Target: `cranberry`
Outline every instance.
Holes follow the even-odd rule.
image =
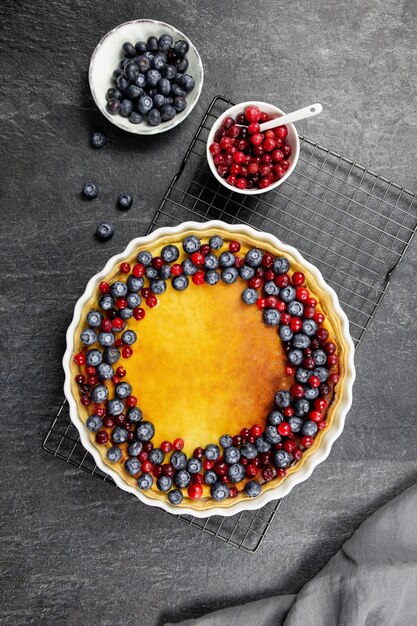
[[[94,411],[92,411],[100,417],[104,417],[105,415],[105,410],[102,406],[95,404],[94,407]]]
[[[149,295],[145,300],[146,304],[149,308],[153,308],[157,305],[158,301],[155,295]]]
[[[161,466],[162,468],[162,472],[165,476],[172,477],[174,476],[175,472],[175,468],[170,463],[166,463]]]
[[[305,307],[304,310],[303,314],[304,318],[309,319],[313,319],[315,316],[315,308],[313,307]]]
[[[251,122],[253,123],[249,124],[248,129],[247,127],[248,132],[250,135],[257,134],[260,132],[260,125],[256,122]]]
[[[283,449],[283,445],[282,443],[278,443],[274,445],[274,447],[276,450],[280,450]]]
[[[204,282],[204,276],[205,276],[203,271],[198,271],[192,276],[192,280],[194,284],[198,285],[202,285]]]
[[[236,123],[239,124],[246,124],[246,119],[244,114],[242,113],[240,114],[238,114],[236,118]]]
[[[281,318],[281,322],[283,325],[287,325],[289,324],[291,320],[291,316],[289,313],[285,313],[286,305],[285,303],[279,304],[281,305],[277,307],[280,312],[282,313]]]
[[[178,276],[182,274],[183,270],[182,266],[179,264],[175,264],[171,266],[171,272],[173,276]]]
[[[264,122],[268,121],[268,116],[265,112],[261,112],[261,114],[259,120],[260,123],[264,123]]]
[[[99,285],[99,291],[104,294],[105,294],[109,293],[110,289],[110,285],[105,281],[101,281]]]
[[[150,294],[151,296],[151,292],[149,288],[143,288],[141,291],[141,293],[142,297],[146,299]]]
[[[319,430],[323,430],[326,426],[326,421],[324,420],[319,421],[321,422],[317,422],[318,431]]]
[[[302,328],[302,319],[298,317],[295,317],[291,319],[290,324],[289,324],[292,331],[295,332],[299,332]]]
[[[316,376],[310,376],[308,380],[309,385],[313,388],[317,388],[319,387],[321,383],[320,379]]]
[[[201,447],[197,447],[193,452],[193,457],[201,459],[203,457],[204,453],[204,449]]]
[[[98,380],[98,377],[94,375],[92,375],[88,377],[87,382],[90,387],[91,387],[97,384]]]
[[[247,182],[245,178],[244,178],[241,177],[236,180],[236,187],[242,190],[246,189],[247,185]]]
[[[303,287],[299,287],[296,291],[296,298],[302,302],[305,302],[309,297],[309,293],[307,289]]]
[[[184,440],[181,438],[176,438],[173,443],[173,449],[177,451],[182,450],[185,444],[184,445]]]
[[[252,443],[251,444],[255,443],[255,436],[254,436],[251,434],[249,434],[246,439],[248,443]]]
[[[241,446],[243,441],[241,436],[239,435],[235,435],[233,438],[233,445],[238,447]]]
[[[315,368],[316,365],[315,362],[314,358],[309,356],[310,357],[305,357],[302,362],[302,367],[305,369],[311,370]]]
[[[107,443],[109,439],[109,436],[107,432],[99,430],[96,434],[95,441],[100,445],[102,445]]]
[[[340,378],[339,374],[335,373],[332,373],[329,377],[329,382],[332,384],[336,384],[339,382]]]
[[[276,143],[274,139],[270,138],[266,138],[262,144],[265,151],[270,152],[276,147]]]
[[[256,147],[260,147],[263,142],[263,134],[261,133],[255,133],[257,134],[253,134],[250,138],[250,142]],[[260,157],[263,153],[264,151],[262,146],[262,152],[258,153]]]
[[[142,320],[145,316],[145,314],[146,314],[144,309],[140,307],[135,307],[137,308],[133,309],[133,313],[134,319],[138,321]]]
[[[124,273],[128,273],[131,271],[131,267],[129,263],[125,262],[124,262],[119,265],[120,272]]]
[[[285,477],[287,474],[287,470],[283,468],[279,468],[277,471],[277,475],[281,478]]]
[[[285,417],[292,417],[294,414],[294,410],[290,405],[289,407],[285,407],[283,411]]]
[[[209,152],[210,150],[211,154],[216,155],[220,153],[221,149],[220,144],[216,142],[213,142],[209,147]]]
[[[252,288],[256,290],[261,288],[263,284],[264,281],[259,277],[255,276],[251,278],[248,283],[250,288]]]
[[[145,267],[143,264],[139,263],[133,266],[132,273],[135,277],[142,277],[145,273]]]
[[[313,437],[307,436],[303,436],[300,441],[301,446],[305,447],[303,448],[308,448],[312,446],[314,442],[314,441]]]
[[[259,108],[255,106],[251,106],[246,108],[245,112],[245,116],[247,121],[250,124],[255,122],[255,123],[259,121],[261,116],[261,112]]]
[[[272,269],[268,269],[265,275],[266,280],[269,281],[273,281],[275,276],[274,271]]]
[[[327,401],[323,398],[316,398],[313,403],[315,409],[322,411],[326,409],[327,407]]]
[[[329,336],[329,332],[324,328],[319,328],[316,333],[316,336],[319,341],[323,343],[326,342]]]
[[[82,375],[79,375],[75,376],[75,382],[80,385],[84,383],[85,379],[86,378]]]
[[[133,353],[133,349],[129,346],[124,346],[122,350],[122,355],[124,359],[128,359]]]
[[[229,496],[230,498],[234,498],[237,497],[238,493],[239,493],[237,487],[234,486],[229,488]]]
[[[278,309],[279,303],[280,302],[277,298],[273,296],[269,296],[267,299],[267,305],[269,308],[273,308]]]
[[[214,138],[215,142],[219,143],[224,136],[225,136],[226,132],[223,128],[221,128],[217,130],[214,136]]]
[[[147,460],[142,463],[142,472],[147,473],[152,472],[154,468],[154,464],[151,461]]]
[[[162,473],[162,467],[159,465],[154,466],[154,467],[152,472],[154,477],[158,478]]]
[[[330,354],[327,359],[327,362],[329,366],[333,366],[337,364],[339,360],[337,354],[333,354]]]
[[[229,480],[227,475],[224,475],[220,477],[220,481],[226,484],[227,484]]]
[[[323,418],[323,417],[322,413],[318,410],[311,410],[308,415],[309,419],[316,423],[322,420]]]
[[[279,179],[283,177],[285,173],[285,171],[282,165],[283,164],[276,164],[274,167],[274,171],[277,178]]]
[[[296,445],[294,441],[288,440],[283,443],[283,449],[289,453],[292,453],[296,447]]]
[[[200,253],[204,255],[205,256],[209,255],[211,252],[211,247],[207,244],[203,244],[200,248]]]
[[[240,151],[244,153],[246,152],[249,146],[249,141],[248,143],[247,139],[240,139],[236,142],[236,149]],[[247,161],[247,156],[249,155],[244,154],[245,160],[244,158],[244,162]]]
[[[255,271],[255,276],[263,278],[265,277],[265,269],[262,267],[257,267]]]
[[[235,175],[230,174],[226,179],[227,183],[232,186],[235,186],[236,182],[237,179]]]
[[[238,241],[234,240],[229,243],[229,250],[233,253],[237,253],[239,252],[241,248],[241,244]]]
[[[282,422],[278,425],[277,429],[279,434],[283,436],[288,436],[291,432],[291,428],[289,423],[287,422]]]
[[[205,259],[204,255],[199,252],[196,252],[191,255],[191,261],[196,265],[201,265],[203,264]]]
[[[287,376],[291,376],[294,375],[295,371],[295,367],[291,366],[286,366],[285,368],[285,372]]]
[[[291,386],[290,391],[291,395],[295,398],[300,399],[298,398],[303,398],[305,393],[304,386],[298,383]]]
[[[303,273],[296,271],[298,272],[294,272],[292,276],[292,282],[295,287],[298,287],[303,285],[305,281],[305,277]]]
[[[242,428],[240,432],[240,434],[243,439],[247,438],[249,435],[249,429],[247,428]]]
[[[286,274],[280,274],[282,275],[278,275],[275,279],[275,283],[278,287],[283,288],[287,287],[289,285],[290,279],[288,275]]]
[[[322,383],[319,388],[319,394],[322,396],[327,396],[330,392],[331,390],[328,384],[324,383]]]
[[[287,127],[284,125],[276,128],[275,129],[275,136],[280,139],[284,139],[287,137],[288,131]]]
[[[122,425],[126,424],[127,420],[125,415],[122,413],[115,417],[115,421],[117,425]]]
[[[226,116],[223,121],[222,124],[223,127],[227,130],[232,126],[236,123],[235,122],[234,119],[230,116]]]
[[[83,353],[79,353],[74,356],[74,362],[78,365],[84,365],[85,363],[85,354]]]
[[[142,463],[147,460],[148,460],[148,452],[147,452],[143,450],[139,453],[138,458],[141,463]]]
[[[220,143],[220,147],[224,150],[228,150],[233,144],[233,139],[227,136],[225,136],[221,139]]]
[[[274,472],[272,468],[268,467],[267,467],[262,470],[262,476],[265,482],[269,482],[273,479],[274,475]]]
[[[224,461],[218,460],[214,463],[214,464],[213,468],[216,473],[221,476],[226,475],[228,470],[228,465]]]
[[[291,155],[292,151],[291,145],[285,144],[284,145],[282,148],[283,153],[286,159]]]
[[[210,461],[206,459],[203,462],[203,466],[205,470],[209,470],[213,468],[214,464],[214,461]]]
[[[89,396],[87,395],[82,395],[81,398],[81,403],[85,406],[89,406],[91,404],[91,400]]]
[[[259,186],[261,189],[266,188],[271,185],[272,181],[272,179],[268,177],[263,177],[265,178],[261,178],[259,182]]]
[[[281,163],[283,161],[284,157],[282,150],[276,148],[276,149],[273,150],[271,154],[272,162],[275,164]]]
[[[229,128],[228,133],[227,133],[229,137],[236,139],[239,136],[240,132],[240,128],[234,124],[234,125]]]
[[[242,257],[236,257],[235,262],[235,266],[237,269],[243,266],[245,262],[245,259]]]
[[[103,421],[103,425],[107,428],[113,428],[115,425],[115,421],[113,417],[111,416],[106,416]]]
[[[116,330],[116,331],[120,330],[124,327],[125,323],[124,320],[118,317],[117,317],[113,319],[112,324],[112,328]]]
[[[317,324],[321,324],[324,322],[325,318],[324,314],[321,312],[316,312],[314,316],[314,320]]]
[[[247,477],[250,478],[254,478],[252,477],[256,476],[258,470],[257,469],[253,463],[248,463],[246,466],[245,472]]]
[[[137,404],[137,399],[135,396],[131,395],[126,400],[126,405],[130,408],[132,408],[136,406]]]
[[[262,297],[263,298],[258,298],[258,299],[256,303],[257,307],[261,310],[265,308],[266,308],[267,304],[267,299]]]

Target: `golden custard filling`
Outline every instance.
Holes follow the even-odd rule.
[[[145,249],[155,258],[159,258],[164,247],[171,244],[178,248],[179,257],[166,265],[181,266],[185,259],[200,260],[183,250],[183,239],[194,235],[206,248],[213,236],[223,238],[221,249],[209,251],[219,259],[234,241],[235,274],[246,261],[248,252],[255,248],[263,252],[265,264],[252,268],[262,284],[258,289],[257,303],[245,304],[241,293],[253,283],[240,277],[229,284],[222,280],[223,266],[215,268],[220,277],[216,284],[195,284],[189,274],[187,287],[180,291],[172,287],[173,275],[165,280],[167,290],[155,296],[151,291],[153,279],[143,275],[143,287],[137,293],[143,298],[138,307],[145,315],[136,313],[112,331],[120,358],[111,365],[113,378],[100,379],[101,367],[88,365],[90,351],[99,351],[106,363],[106,346],[100,343],[102,326],[90,328],[89,342],[97,334],[96,341],[84,346],[80,337],[87,327],[87,314],[95,310],[106,320],[121,319],[117,304],[127,304],[117,297],[111,310],[100,309],[101,292],[99,285],[85,306],[75,333],[75,352],[72,367],[72,391],[78,405],[80,416],[105,464],[117,472],[125,482],[154,499],[168,499],[171,503],[196,509],[231,506],[238,500],[249,498],[274,487],[300,467],[319,445],[324,432],[331,426],[334,409],[338,402],[346,366],[347,351],[340,328],[340,321],[330,305],[330,300],[310,272],[289,255],[244,234],[234,234],[216,229],[162,237],[148,248],[138,248],[126,261],[122,272],[118,263],[103,281],[110,287],[116,280],[125,283],[138,264],[137,255]],[[305,280],[294,288],[300,297],[306,295],[299,288],[307,290],[309,301],[302,304],[307,317],[288,314],[288,303],[281,300],[280,293],[269,300],[263,290],[268,278],[274,280],[281,274],[272,272],[277,256],[289,260],[288,281],[292,285],[294,272],[302,272]],[[306,347],[300,349],[280,338],[279,327],[297,328],[305,319],[314,321],[305,328],[318,330],[305,339]],[[118,415],[108,414],[108,401],[117,397],[118,386],[125,381],[131,386],[130,396],[121,399],[124,411]],[[279,316],[285,323],[270,325],[264,322],[265,310],[276,307],[278,300],[280,309]],[[139,425],[145,422],[153,424],[155,434],[149,439],[138,439]],[[227,442],[237,449],[238,460],[219,443],[219,438],[226,433],[234,440]],[[181,451],[186,458],[186,467],[172,467],[171,456]],[[285,391],[290,400],[287,406],[278,406],[274,399],[277,391]],[[100,403],[91,399],[97,386],[103,386],[108,397]],[[127,348],[122,339],[125,330],[133,330],[138,339]],[[129,413],[136,403],[142,414],[141,422],[129,422]],[[289,352],[299,349],[303,360],[296,365],[289,361]],[[203,264],[196,267],[203,281],[207,272]],[[280,413],[281,417],[267,418],[272,411]],[[267,266],[266,254],[273,257],[272,265]],[[301,404],[310,409],[299,416]],[[208,443],[218,447],[218,457],[215,449],[206,449]],[[307,434],[290,428],[300,425]],[[291,335],[305,335],[302,328]],[[320,356],[317,363],[311,361],[315,354]],[[291,322],[296,316],[301,322]]]

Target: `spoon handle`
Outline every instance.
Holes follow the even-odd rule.
[[[260,133],[270,129],[289,123],[296,122],[300,120],[312,117],[318,114],[322,111],[322,104],[316,103],[282,116],[260,124]]]

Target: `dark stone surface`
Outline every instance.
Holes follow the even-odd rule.
[[[134,2],[24,1],[0,3],[2,73],[0,125],[1,159],[0,297],[2,373],[1,410],[1,622],[11,624],[160,624],[273,593],[295,592],[321,568],[359,524],[377,507],[416,480],[417,461],[415,451],[416,293],[417,243],[412,244],[358,354],[354,404],[343,433],[325,463],[284,501],[279,515],[257,555],[245,554],[223,544],[48,456],[39,446],[63,391],[61,363],[65,333],[74,305],[89,277],[101,268],[110,255],[123,249],[132,236],[143,234],[212,96],[222,92],[238,101],[251,97],[278,102],[287,111],[320,100],[326,113],[299,127],[301,131],[412,189],[416,187],[415,42],[417,11],[413,0],[353,0],[347,4],[322,0],[289,4],[268,0],[262,3],[177,1]],[[205,88],[196,109],[178,129],[155,138],[140,138],[120,133],[103,119],[92,104],[86,79],[89,57],[98,39],[116,24],[138,17],[154,17],[176,25],[190,36],[201,53],[206,72]],[[111,243],[99,245],[92,236],[96,226],[103,218],[112,221],[117,231]],[[80,199],[81,186],[88,179],[96,180],[102,189],[98,200],[87,204]],[[103,130],[111,141],[103,151],[93,151],[88,144],[91,130]],[[116,211],[115,200],[121,190],[134,194],[134,206],[127,214]]]

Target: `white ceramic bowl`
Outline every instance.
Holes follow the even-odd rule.
[[[105,35],[97,45],[91,57],[89,69],[89,85],[96,105],[107,119],[120,128],[132,133],[142,135],[151,135],[164,132],[180,124],[190,113],[199,99],[203,83],[203,67],[199,53],[189,38],[180,31],[166,23],[157,20],[141,19],[124,23],[116,27]],[[146,41],[149,36],[155,36],[159,38],[162,34],[168,34],[172,36],[174,42],[181,39],[187,41],[189,45],[187,56],[189,63],[187,73],[191,74],[195,80],[195,87],[187,96],[187,107],[171,120],[164,122],[157,126],[152,126],[145,122],[137,125],[130,123],[128,119],[118,115],[112,115],[107,111],[105,94],[108,88],[114,86],[112,79],[112,73],[118,66],[123,57],[121,50],[123,42],[130,42],[134,45],[138,40]]]
[[[76,304],[73,318],[66,335],[67,347],[63,359],[63,366],[65,373],[64,391],[69,404],[70,416],[73,424],[77,427],[83,447],[91,453],[98,467],[113,478],[116,484],[122,489],[131,493],[144,503],[161,508],[170,513],[177,514],[188,514],[203,518],[213,515],[231,516],[244,510],[255,510],[274,500],[284,497],[298,484],[307,479],[316,467],[327,458],[334,442],[340,435],[343,429],[346,415],[352,403],[352,388],[355,377],[354,348],[349,331],[349,322],[339,303],[336,293],[324,280],[319,270],[303,258],[296,249],[280,241],[273,235],[255,230],[249,226],[236,224],[232,225],[219,221],[211,221],[203,223],[185,222],[175,227],[158,229],[147,236],[134,239],[130,242],[124,252],[110,258],[103,270],[91,278],[83,294]],[[179,240],[186,231],[203,231],[209,229],[225,230],[235,235],[238,240],[240,234],[252,237],[262,243],[269,244],[293,256],[296,262],[302,264],[312,275],[318,285],[328,297],[347,347],[345,369],[345,378],[330,427],[323,432],[323,437],[314,453],[306,457],[304,462],[296,472],[290,474],[276,487],[263,491],[258,498],[241,500],[225,508],[215,507],[205,510],[196,510],[190,507],[175,507],[166,500],[152,499],[144,492],[126,483],[119,474],[104,462],[99,451],[91,442],[86,428],[78,413],[77,403],[71,391],[71,369],[70,365],[74,351],[74,334],[87,301],[96,293],[99,282],[104,279],[113,268],[136,250],[140,246],[152,245],[156,240],[164,236],[177,235]]]
[[[288,131],[288,142],[292,148],[292,152],[289,159],[290,166],[283,177],[265,189],[258,188],[241,190],[236,187],[231,185],[219,175],[213,161],[213,156],[209,150],[209,146],[213,143],[215,133],[222,125],[224,119],[229,116],[235,119],[237,115],[244,113],[247,107],[252,106],[257,106],[263,111],[267,113],[270,119],[282,116],[284,112],[276,106],[264,102],[256,101],[249,101],[235,105],[224,112],[214,123],[208,137],[206,149],[207,159],[211,170],[216,179],[225,187],[231,191],[246,195],[255,195],[267,192],[278,187],[290,176],[295,167],[299,157],[300,146],[298,134],[293,123],[286,124]]]

